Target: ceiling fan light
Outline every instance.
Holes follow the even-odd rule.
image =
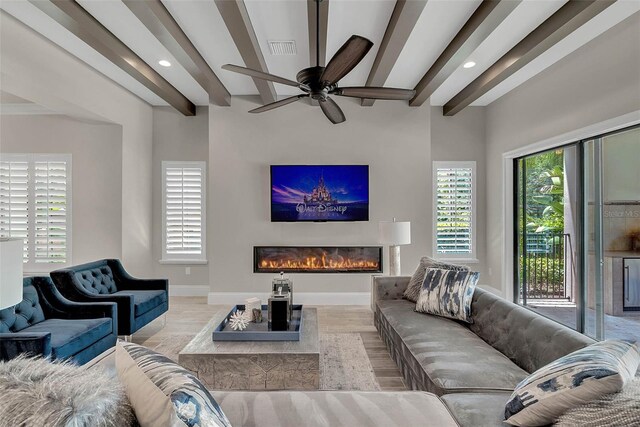
[[[463,64],[463,68],[467,69],[472,68],[476,66],[476,62],[472,61],[469,61]]]

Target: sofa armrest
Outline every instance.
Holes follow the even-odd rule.
[[[112,308],[114,312],[113,322],[114,330],[118,331],[118,335],[130,335],[134,324],[134,299],[132,295],[95,294],[79,293],[74,297],[81,303],[89,303],[82,306],[96,306],[95,310],[107,310],[105,305],[113,306],[115,302],[116,307]]]
[[[122,280],[118,285],[118,289],[123,291],[130,290],[160,290],[168,292],[168,279],[137,279],[133,278],[131,279]]]
[[[374,276],[372,281],[371,298],[371,309],[375,312],[377,301],[382,300],[389,300],[402,299],[403,294],[407,287],[412,276]]]
[[[132,276],[125,270],[121,262],[116,259],[110,259],[106,261],[111,269],[118,286],[118,290],[163,290],[168,292],[168,279],[139,279]]]
[[[51,353],[51,333],[47,332],[32,333],[22,332],[16,333],[4,333],[0,334],[0,360],[10,360],[22,354],[28,354],[32,356],[50,357]]]

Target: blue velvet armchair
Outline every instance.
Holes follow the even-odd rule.
[[[168,310],[168,279],[135,279],[125,271],[120,261],[116,259],[106,259],[51,272],[51,276],[56,286],[65,297],[73,301],[84,302],[93,302],[104,301],[117,303],[118,323],[118,335],[130,335],[163,314]]]
[[[49,277],[28,277],[23,280],[23,300],[17,305],[0,311],[0,360],[9,360],[23,353],[55,359],[69,359],[78,364],[83,364],[115,345],[117,338],[117,322],[116,305],[112,303],[98,303],[88,304],[71,302],[60,294]]]

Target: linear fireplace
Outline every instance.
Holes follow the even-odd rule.
[[[254,251],[254,273],[261,273],[286,272],[293,273],[382,273],[382,247],[378,246],[255,246]]]

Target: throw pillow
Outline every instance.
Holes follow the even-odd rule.
[[[474,291],[476,287],[479,276],[478,272],[448,270],[432,268],[427,268],[423,284],[416,305],[416,311],[464,321],[470,323],[471,321],[471,304]]]
[[[505,418],[508,424],[519,426],[537,426],[550,424],[568,410],[587,403],[610,393],[618,392],[633,378],[640,363],[640,354],[634,344],[617,340],[608,340],[593,344],[562,357],[532,373],[517,386],[506,405]]]
[[[114,377],[98,366],[88,368],[75,365],[70,362],[51,361],[41,358],[31,358],[20,356],[14,359],[0,363],[0,425],[13,426],[81,427],[85,426],[118,427],[134,425],[135,419],[122,386]]]
[[[119,342],[116,348],[116,367],[119,377],[125,388],[141,427],[185,427],[230,427],[230,423],[215,400],[204,386],[194,375],[184,368],[152,350],[136,344]]]
[[[585,404],[569,410],[559,418],[555,425],[561,427],[573,427],[577,426],[586,427],[608,427],[631,426],[640,426],[640,378],[635,378],[628,383],[620,392],[609,394]]]
[[[457,271],[468,271],[469,269],[467,266],[445,263],[429,257],[423,257],[411,278],[403,296],[406,299],[413,302],[417,302],[424,280],[427,268],[434,268]]]

